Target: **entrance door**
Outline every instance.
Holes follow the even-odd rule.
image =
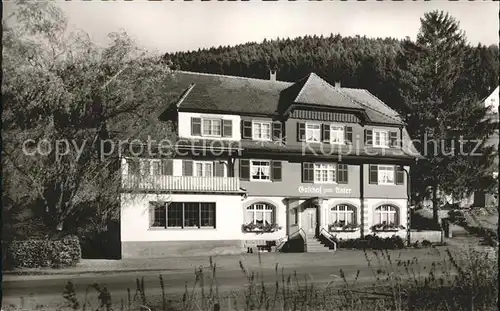
[[[304,210],[304,216],[302,220],[302,226],[305,232],[311,234],[315,234],[317,223],[317,215],[316,208],[308,208]]]

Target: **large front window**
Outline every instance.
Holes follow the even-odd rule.
[[[333,125],[331,125],[330,128],[330,143],[335,144],[344,144],[344,136],[345,138],[344,128],[343,126]]]
[[[258,180],[264,181],[269,180],[271,179],[270,174],[270,165],[271,167],[270,161],[258,161],[252,160],[251,163],[251,180],[260,181]]]
[[[377,207],[375,211],[375,223],[378,224],[390,225],[391,224],[395,225],[399,225],[398,212],[397,208],[395,206],[389,205],[383,205],[378,207]]]
[[[376,147],[389,147],[389,135],[388,131],[382,130],[373,130],[373,146]]]
[[[267,226],[274,224],[274,206],[264,203],[256,203],[246,208],[245,224],[249,224]]]
[[[321,125],[319,124],[306,124],[306,141],[309,142],[320,142],[321,138]]]
[[[334,183],[336,180],[336,165],[334,164],[314,164],[314,182],[317,183]]]
[[[254,121],[252,125],[253,129],[252,139],[255,140],[271,140],[271,123],[269,122],[264,122]]]
[[[215,228],[215,203],[197,202],[173,202],[169,203],[152,203],[150,210],[150,228]]]
[[[346,226],[344,225],[351,224],[355,224],[355,212],[354,207],[345,204],[341,204],[331,208],[330,220],[332,224],[334,224],[339,227]]]
[[[202,132],[203,136],[221,136],[221,119],[202,119]]]
[[[394,166],[379,165],[378,168],[378,184],[393,184],[395,183],[394,176]]]

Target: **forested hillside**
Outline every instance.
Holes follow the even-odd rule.
[[[365,88],[399,111],[402,100],[399,97],[400,64],[405,62],[410,55],[405,55],[404,46],[412,43],[407,40],[399,40],[391,38],[344,37],[333,34],[327,37],[319,36],[308,36],[290,39],[265,40],[261,43],[249,43],[231,47],[227,46],[194,51],[173,53],[164,55],[180,70],[261,78],[265,79],[269,77],[269,69],[277,69],[277,80],[295,81],[313,71],[330,82],[340,81],[343,86],[348,87]],[[498,84],[498,46],[467,46],[463,74],[456,89],[477,94],[478,99],[484,97]]]

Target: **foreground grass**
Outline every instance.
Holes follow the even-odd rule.
[[[311,283],[306,277],[295,274],[287,275],[276,265],[274,270],[275,282],[271,285],[264,283],[262,265],[259,271],[250,271],[240,262],[241,276],[246,278],[246,289],[237,291],[223,291],[217,281],[217,264],[210,259],[210,265],[207,271],[200,268],[195,271],[195,283],[191,286],[185,285],[184,295],[168,297],[161,274],[158,279],[162,292],[161,296],[147,296],[147,289],[143,279],[136,279],[136,288],[128,291],[126,299],[112,300],[112,294],[98,284],[89,287],[83,301],[79,301],[72,283],[68,282],[63,294],[66,304],[56,309],[49,309],[39,305],[38,310],[119,310],[123,311],[148,310],[176,311],[261,310],[344,310],[348,311],[389,310],[429,311],[440,310],[496,310],[498,287],[497,258],[490,254],[472,249],[453,252],[447,250],[443,260],[427,266],[420,266],[418,259],[403,261],[392,258],[388,252],[365,252],[365,257],[372,274],[368,284],[359,278],[359,270],[354,279],[348,279],[341,269],[339,281],[321,285]],[[4,310],[21,310],[13,306]],[[96,299],[89,299],[94,293],[98,293]]]

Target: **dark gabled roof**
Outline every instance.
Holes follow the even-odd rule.
[[[334,87],[314,73],[310,73],[307,77],[299,91],[297,95],[293,100],[293,103],[308,104],[326,106],[340,108],[357,109],[362,110],[363,106],[353,101],[348,99],[341,93],[339,88]]]
[[[272,115],[276,113],[281,91],[290,86],[291,83],[239,77],[179,71],[174,72],[176,82],[187,88],[193,82],[194,86],[187,96],[178,105],[180,110],[185,110],[222,111],[236,113],[258,113]]]
[[[370,122],[397,125],[404,125],[396,112],[390,108],[366,90],[359,89],[337,88],[331,85],[316,74],[312,73],[295,83],[231,76],[180,71],[174,71],[175,81],[171,88],[181,88],[184,96],[178,101],[177,106],[180,111],[205,111],[224,112],[238,114],[251,114],[276,115],[285,111],[291,104],[309,104],[317,106],[333,107],[342,109],[357,110],[366,114]]]

